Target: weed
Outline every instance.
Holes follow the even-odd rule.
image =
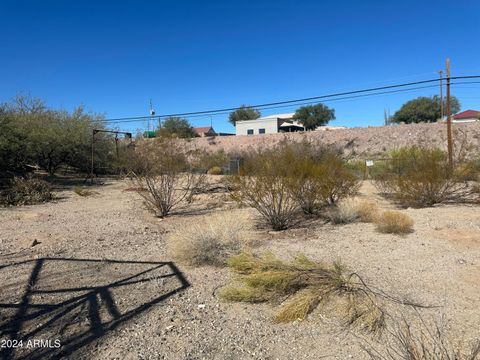
[[[77,186],[74,188],[74,192],[78,195],[82,197],[87,197],[95,194],[95,192],[91,190],[85,188],[83,187]]]

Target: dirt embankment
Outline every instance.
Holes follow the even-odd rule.
[[[382,156],[386,151],[407,145],[420,144],[426,144],[446,149],[446,123],[434,123],[432,124],[408,124],[392,126],[384,126],[360,128],[352,128],[332,130],[319,130],[305,133],[275,134],[248,136],[233,136],[209,138],[197,138],[190,141],[190,145],[194,148],[210,152],[214,152],[222,149],[228,153],[237,153],[261,146],[271,146],[286,139],[299,141],[303,139],[318,141],[327,145],[333,145],[344,148],[346,152],[357,158],[374,157]],[[453,128],[459,142],[465,138],[472,147],[478,149],[480,145],[480,122],[472,123],[454,124]]]

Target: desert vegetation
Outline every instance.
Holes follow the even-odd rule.
[[[441,203],[449,202],[478,201],[478,195],[468,179],[475,178],[475,167],[468,163],[456,163],[452,169],[448,162],[447,154],[440,149],[413,146],[401,148],[390,153],[390,158],[383,167],[374,177],[377,187],[384,193],[392,197],[401,204],[407,206],[430,206]]]
[[[200,220],[192,224],[187,224],[173,232],[168,238],[168,242],[169,250],[174,259],[191,266],[200,266],[204,265],[221,266],[225,266],[229,258],[248,248],[251,240],[251,227],[247,217],[239,212],[220,211],[211,215],[204,217]]]
[[[173,209],[185,203],[191,203],[196,193],[199,192],[205,183],[205,174],[194,172],[190,160],[184,150],[179,143],[172,139],[168,138],[158,138],[153,142],[144,144],[135,154],[134,167],[133,171],[137,188],[146,190],[137,192],[143,199],[148,208],[160,217],[164,217],[170,214]]]
[[[232,198],[242,204],[255,208],[269,225],[275,230],[282,230],[292,226],[298,221],[299,212],[302,211],[307,214],[317,214],[329,206],[334,206],[339,200],[355,194],[358,189],[359,181],[347,167],[344,161],[338,154],[329,150],[318,148],[313,144],[305,142],[291,144],[282,143],[272,149],[262,149],[252,154],[246,158],[239,174],[228,178],[228,184],[233,189]]]
[[[38,204],[50,201],[54,199],[54,195],[51,186],[44,180],[32,177],[15,177],[6,189],[0,192],[0,205],[12,206],[25,205],[31,205]]]

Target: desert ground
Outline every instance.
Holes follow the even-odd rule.
[[[301,251],[313,259],[327,261],[340,260],[349,268],[361,275],[365,281],[398,299],[408,299],[431,307],[417,310],[426,321],[443,320],[446,333],[454,344],[458,341],[469,342],[480,338],[480,213],[477,205],[444,205],[421,209],[399,209],[415,219],[414,232],[404,236],[376,233],[374,224],[364,223],[333,225],[321,220],[310,221],[287,231],[273,232],[257,225],[257,215],[253,209],[240,208],[223,193],[204,194],[187,210],[161,220],[146,210],[128,180],[106,180],[104,184],[92,187],[97,192],[93,196],[79,197],[68,184],[57,188],[56,201],[39,205],[0,209],[0,340],[23,337],[30,339],[60,341],[60,347],[26,346],[1,350],[6,358],[27,359],[57,358],[61,355],[73,359],[368,359],[364,346],[382,350],[389,340],[387,334],[374,336],[359,330],[347,328],[330,312],[318,308],[306,320],[277,325],[272,320],[276,304],[250,304],[226,302],[218,298],[218,290],[233,277],[228,268],[205,267],[189,267],[175,261],[167,252],[166,241],[168,234],[213,212],[230,211],[250,219],[253,225],[253,252],[268,250],[287,260]],[[379,195],[371,182],[364,181],[359,196],[374,201],[383,209],[396,207]],[[407,305],[391,304],[392,313],[412,320],[418,316]]]

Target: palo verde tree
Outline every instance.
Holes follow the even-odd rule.
[[[250,106],[246,105],[241,105],[239,108],[229,114],[229,122],[233,125],[235,126],[237,121],[248,120],[253,120],[258,119],[261,115],[261,113],[257,110]]]
[[[441,100],[437,95],[432,97],[419,97],[409,101],[402,105],[402,106],[394,115],[392,121],[397,123],[401,122],[405,123],[434,122],[441,118]],[[458,99],[454,97],[451,97],[451,113],[454,114],[460,111],[460,103]],[[446,109],[446,100],[444,100],[444,109]]]
[[[80,170],[85,170],[89,163],[92,128],[103,129],[104,127],[100,116],[86,114],[81,106],[70,113],[66,111],[49,109],[41,100],[24,96],[18,96],[10,102],[0,105],[0,131],[2,135],[0,139],[0,169],[4,171],[24,172],[27,166],[38,166],[53,175],[60,165],[69,165]],[[97,160],[105,164],[108,158],[112,153],[113,142],[107,136],[98,136],[96,140]]]
[[[335,119],[335,110],[329,108],[323,104],[318,104],[314,105],[310,105],[301,107],[297,109],[292,119],[296,120],[304,126],[306,130],[313,130],[320,126],[325,125],[331,120]]]
[[[179,117],[168,117],[164,120],[162,128],[157,130],[158,135],[170,137],[171,136],[181,138],[191,138],[196,137],[196,133],[193,130],[191,125],[187,119]]]

